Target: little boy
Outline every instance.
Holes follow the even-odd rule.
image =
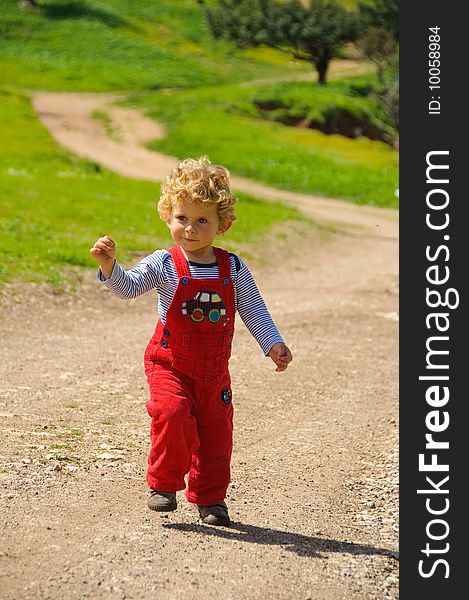
[[[229,173],[224,167],[212,165],[205,156],[198,160],[186,159],[177,165],[163,183],[158,209],[161,218],[167,223],[175,246],[168,250],[158,250],[145,258],[134,268],[126,271],[115,261],[116,245],[110,237],[104,236],[96,242],[90,252],[100,265],[97,277],[120,298],[132,298],[156,288],[158,294],[158,324],[145,352],[144,363],[150,394],[146,406],[151,419],[151,448],[148,460],[147,482],[150,487],[149,508],[156,511],[172,511],[176,509],[176,491],[186,488],[184,477],[189,473],[186,495],[188,501],[197,505],[202,521],[207,524],[230,526],[230,520],[224,500],[230,480],[230,464],[232,449],[233,414],[231,382],[228,366],[231,350],[236,310],[265,353],[277,366],[276,371],[284,371],[292,359],[292,354],[281,338],[248,268],[239,257],[211,245],[217,234],[227,232],[235,219],[234,206],[236,200],[230,188]]]

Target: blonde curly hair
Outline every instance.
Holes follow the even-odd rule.
[[[175,205],[186,202],[216,205],[221,229],[237,219],[233,208],[237,200],[231,191],[229,179],[230,173],[225,167],[218,165],[212,165],[207,156],[203,156],[196,160],[188,158],[179,162],[165,179],[161,188],[161,195],[158,204],[158,211],[161,218],[168,223]]]

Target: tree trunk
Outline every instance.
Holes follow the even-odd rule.
[[[327,61],[323,59],[322,59],[315,62],[315,66],[318,73],[318,83],[321,85],[327,85],[326,76],[329,61]]]
[[[321,85],[327,85],[326,79],[326,75],[328,68],[332,55],[331,51],[327,47],[323,47],[316,55],[314,62],[318,73],[318,83]],[[312,53],[313,57],[315,55]]]

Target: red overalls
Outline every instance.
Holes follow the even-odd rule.
[[[150,433],[152,447],[148,459],[147,483],[157,491],[177,491],[185,488],[184,476],[189,473],[186,497],[189,502],[201,505],[215,504],[224,500],[230,480],[230,462],[232,450],[233,410],[231,399],[231,381],[228,367],[234,330],[235,312],[234,289],[230,273],[230,261],[228,252],[214,247],[220,276],[216,279],[192,278],[184,254],[178,245],[169,250],[176,268],[179,282],[166,316],[166,325],[160,319],[145,352],[145,371],[151,396],[145,405],[152,419]]]

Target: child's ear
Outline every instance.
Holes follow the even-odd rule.
[[[219,234],[223,234],[227,232],[231,227],[232,226],[232,222],[230,221],[220,226],[217,232]]]

